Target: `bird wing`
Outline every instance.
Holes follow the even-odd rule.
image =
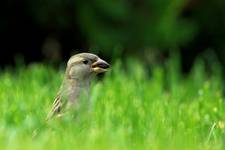
[[[58,94],[57,95],[53,103],[52,109],[50,111],[47,116],[47,119],[45,120],[48,120],[53,116],[56,114],[60,113],[61,112],[62,104],[62,98],[60,93]]]

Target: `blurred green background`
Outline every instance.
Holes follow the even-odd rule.
[[[225,55],[225,2],[220,0],[172,0],[119,0],[92,0],[88,1],[78,0],[59,0],[37,1],[21,0],[23,1],[9,0],[1,1],[1,16],[0,21],[1,43],[0,48],[2,52],[0,60],[1,65],[10,64],[14,64],[17,57],[22,56],[26,62],[49,60],[55,62],[59,62],[68,58],[71,54],[86,51],[92,52],[103,55],[109,59],[116,57],[133,56],[137,56],[147,63],[162,63],[171,53],[171,51],[177,51],[181,54],[182,66],[183,71],[189,71],[196,57],[200,55],[204,57],[207,61],[218,61],[224,65],[225,61],[224,57]]]
[[[167,149],[184,149],[225,150],[225,99],[224,95],[225,41],[225,1],[219,0],[105,0],[50,0],[46,1],[42,0],[37,1],[25,0],[1,0],[0,7],[0,90],[0,149],[13,150],[40,150],[47,149],[51,150],[72,149],[110,149],[114,150],[129,149]],[[62,81],[67,61],[70,56],[79,52],[93,52],[111,64],[109,71],[102,78],[95,78],[91,87],[91,95],[93,110],[90,114],[84,111],[59,119],[55,118],[46,123],[45,119]]]

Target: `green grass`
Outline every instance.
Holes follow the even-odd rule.
[[[93,112],[90,114],[84,112],[78,114],[76,118],[66,117],[62,119],[56,119],[46,124],[44,120],[50,108],[61,82],[63,75],[63,70],[58,70],[42,64],[34,64],[26,67],[21,66],[14,69],[3,70],[0,73],[0,149],[20,150],[65,149],[110,149],[114,150],[119,149],[181,149],[220,149],[224,149],[225,134],[225,102],[222,94],[223,88],[220,73],[220,69],[216,65],[211,66],[213,74],[206,73],[202,61],[197,61],[189,75],[180,75],[178,59],[171,59],[164,67],[160,66],[153,66],[150,71],[146,71],[147,66],[137,61],[130,59],[125,68],[122,62],[118,60],[112,65],[112,69],[100,80],[92,82],[92,90]],[[38,128],[36,137],[32,138],[33,132]]]

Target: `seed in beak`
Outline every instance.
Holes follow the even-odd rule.
[[[98,59],[97,61],[92,64],[92,68],[94,72],[99,73],[101,73],[106,72],[110,65],[105,61],[101,59]]]

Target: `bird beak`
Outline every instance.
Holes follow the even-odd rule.
[[[110,65],[105,61],[99,58],[98,60],[91,65],[93,71],[98,74],[99,73],[101,73],[106,72]]]

